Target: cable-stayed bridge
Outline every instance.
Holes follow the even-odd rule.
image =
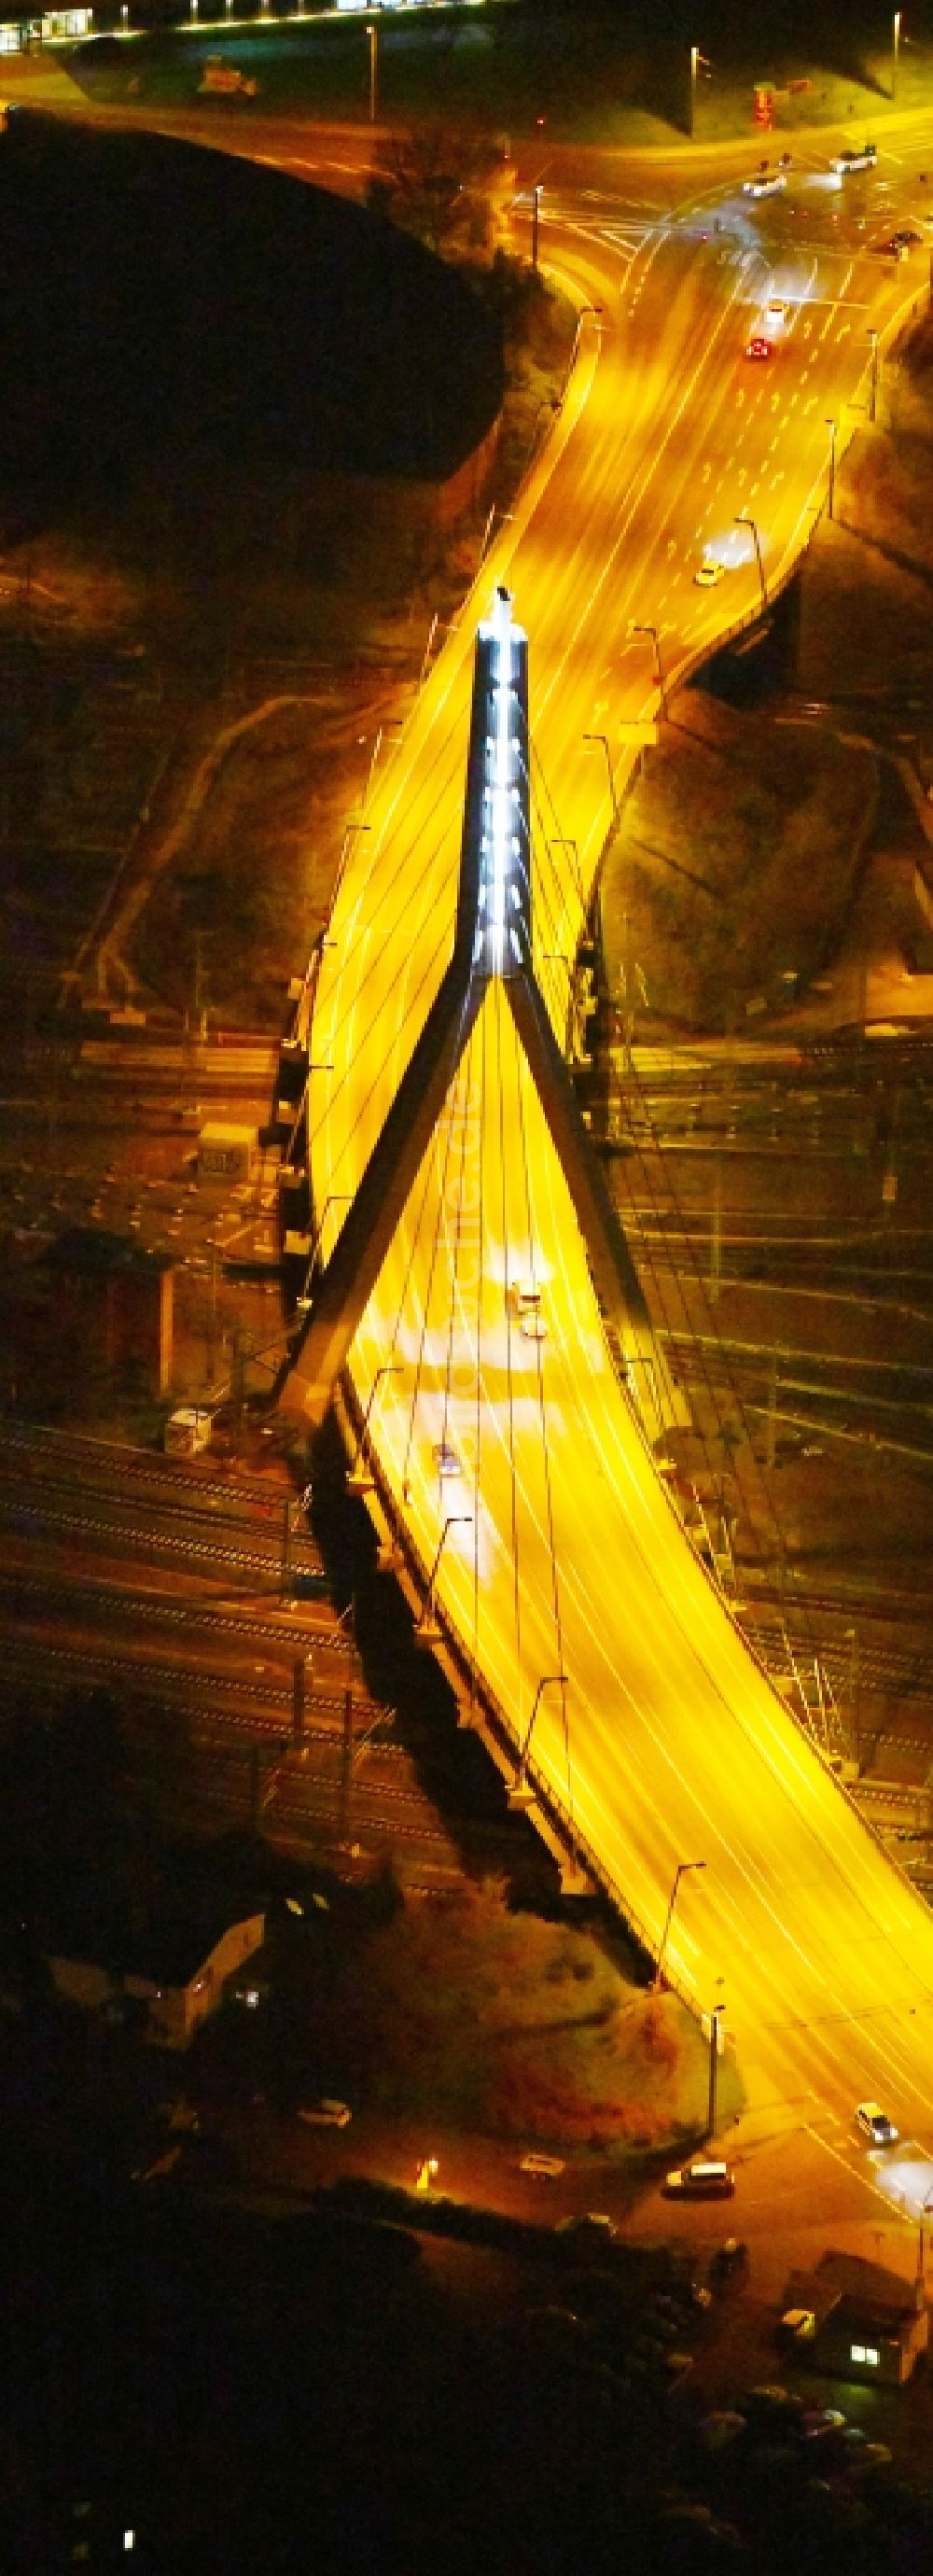
[[[475,641],[419,700],[399,783],[392,774],[350,847],[329,930],[298,1003],[286,1210],[300,1315],[283,1400],[313,1421],[339,1383],[353,1449],[351,1481],[365,1497],[415,1610],[417,1638],[445,1663],[461,1706],[576,1883],[600,1883],[656,1956],[664,1938],[672,1881],[684,1860],[705,1865],[684,1875],[664,1954],[667,1972],[700,2013],[722,2002],[744,2058],[766,2089],[799,2102],[880,2095],[908,2122],[922,2123],[933,2099],[928,2020],[933,1991],[933,1922],[773,1689],[686,1535],[652,1453],[677,1407],[630,1255],[575,1103],[559,1040],[593,864],[559,834],[535,769],[526,641],[500,592]]]

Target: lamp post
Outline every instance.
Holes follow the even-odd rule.
[[[901,35],[902,13],[899,9],[893,13],[892,28],[892,61],[891,84],[891,99],[893,104],[896,95]]]
[[[618,817],[611,752],[608,739],[603,732],[596,733],[586,732],[583,737],[585,743],[592,744],[600,744],[604,751],[607,767],[610,802],[614,829],[618,823]]]
[[[725,2010],[724,2004],[720,2002],[714,2006],[710,2018],[709,2067],[707,2129],[707,2135],[711,2141],[715,2131],[718,2060],[721,2048],[721,2018]]]
[[[375,23],[367,22],[366,29],[369,51],[369,122],[375,124],[377,111],[378,47],[378,30]]]
[[[507,1794],[507,1802],[510,1808],[528,1807],[533,1801],[533,1793],[528,1785],[525,1773],[531,1739],[543,1690],[548,1686],[558,1685],[565,1689],[568,1679],[567,1674],[563,1670],[541,1677],[537,1685],[529,1723],[520,1753],[514,1782]]]
[[[878,374],[878,329],[870,326],[867,335],[871,342],[871,369],[869,403],[869,420],[873,425],[876,421]]]
[[[825,424],[830,433],[830,450],[828,500],[828,519],[832,523],[834,514],[835,466],[837,422],[828,418]]]
[[[758,527],[754,518],[745,514],[737,514],[734,523],[747,528],[752,532],[759,578],[763,611],[768,609],[768,597]]]
[[[539,262],[539,212],[542,189],[540,183],[536,183],[532,189],[531,263],[533,272],[537,274]]]
[[[362,1463],[372,1408],[380,1383],[387,1374],[400,1372],[402,1363],[393,1361],[381,1365],[376,1371],[366,1404],[354,1461],[346,1479],[346,1490],[359,1495],[375,1491],[375,1480],[367,1468]]]
[[[689,1872],[706,1869],[705,1859],[678,1862],[670,1895],[652,1988],[653,1993],[660,1991],[663,1983],[663,1969],[670,1931],[680,1883],[683,1876]]]
[[[920,2215],[917,2272],[916,2276],[919,2289],[925,2289],[925,2239],[924,2220],[933,2215],[933,2197],[927,2195],[922,2202]]]
[[[389,730],[401,728],[403,721],[402,717],[384,717],[376,731],[362,800],[365,808],[368,803],[377,761],[385,734]],[[359,828],[371,829],[361,821]]]
[[[694,134],[698,74],[701,67],[708,72],[710,68],[709,61],[701,52],[695,44],[690,50],[689,136],[692,141]]]
[[[309,1292],[309,1283],[319,1256],[325,1220],[331,1205],[350,1203],[349,1193],[337,1194],[331,1193],[325,1200],[321,1215],[309,1253],[305,1279],[305,1291],[296,1300],[296,1306],[299,1312],[307,1312],[312,1302]]]
[[[440,1641],[441,1633],[434,1611],[434,1595],[441,1555],[450,1527],[459,1524],[472,1523],[473,1515],[469,1513],[457,1513],[446,1517],[442,1528],[433,1563],[422,1613],[413,1630],[413,1642],[416,1647],[431,1647]]]
[[[656,676],[659,692],[661,716],[666,719],[667,713],[666,693],[661,653],[659,631],[655,624],[635,623],[632,629],[632,633],[650,636],[653,640]]]

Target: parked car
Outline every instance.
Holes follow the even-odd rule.
[[[780,2340],[790,2346],[806,2343],[814,2340],[816,2329],[816,2316],[812,2309],[796,2307],[787,2310],[781,2317],[778,2330]]]
[[[590,2236],[604,2240],[614,2238],[616,2233],[614,2224],[608,2214],[596,2212],[570,2215],[557,2223],[556,2232],[563,2235]]]
[[[847,2420],[843,2412],[830,2406],[806,2407],[802,2420],[802,2429],[805,2440],[820,2442],[825,2441],[828,2437],[840,2434],[845,2430]]]
[[[716,2249],[710,2259],[709,2270],[710,2282],[718,2287],[744,2273],[748,2266],[748,2249],[744,2241],[729,2237]]]
[[[564,2160],[551,2154],[532,2150],[520,2158],[519,2170],[524,2174],[543,2179],[558,2178],[565,2170]]]
[[[801,2433],[805,2411],[803,2399],[780,2384],[767,2383],[754,2386],[738,2398],[737,2405],[750,2430],[772,2429],[779,2428]]]
[[[298,2110],[297,2118],[307,2125],[343,2129],[350,2123],[352,2116],[351,2108],[344,2102],[328,2097],[323,2097],[312,2105]]]
[[[735,2172],[723,2159],[695,2158],[683,2167],[667,2172],[663,2187],[666,2195],[696,2198],[710,2198],[731,2196],[735,2187]]]

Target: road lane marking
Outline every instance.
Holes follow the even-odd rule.
[[[889,2196],[861,2170],[852,2166],[848,2158],[808,2122],[802,2122],[801,2126],[804,2134],[808,2136],[853,2179],[862,2182],[866,2190],[882,2203],[890,2218],[895,2219],[902,2215]]]

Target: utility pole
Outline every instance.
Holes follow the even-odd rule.
[[[721,2002],[713,2007],[710,2019],[708,2101],[707,2134],[712,2143],[716,2123],[718,2058],[721,2046],[720,2021],[726,2007]]]
[[[203,1043],[207,1033],[207,1005],[205,995],[203,956],[204,941],[207,934],[202,930],[196,929],[193,934],[194,942],[193,1002],[192,1010],[194,1034]]]
[[[366,28],[369,50],[369,120],[371,125],[375,125],[377,114],[378,50],[378,29],[375,23],[367,22]]]
[[[721,1279],[721,1166],[717,1157],[714,1172],[714,1189],[712,1211],[710,1259],[709,1292],[710,1303],[714,1305],[718,1303]]]
[[[860,1686],[861,1674],[860,1651],[860,1633],[856,1624],[846,1633],[849,1647],[848,1690],[850,1734],[853,1758],[860,1770]]]
[[[541,184],[536,184],[532,190],[532,216],[531,261],[533,273],[537,274],[539,263],[539,212],[541,192]]]
[[[774,1471],[776,1461],[777,1410],[779,1387],[779,1350],[776,1344],[772,1351],[769,1370],[766,1451],[766,1466],[769,1471]]]
[[[701,67],[709,74],[710,68],[709,60],[701,52],[697,46],[692,46],[690,54],[690,79],[688,128],[690,141],[694,136],[698,75]]]
[[[303,1653],[297,1657],[293,1666],[293,1702],[292,1729],[293,1737],[296,1742],[301,1742],[304,1736],[305,1720],[305,1705],[307,1661]]]
[[[828,520],[832,523],[834,516],[835,470],[837,423],[834,419],[827,418],[825,424],[830,433],[830,449],[828,499]]]
[[[877,412],[878,364],[878,329],[870,327],[867,334],[872,344],[871,355],[871,368],[869,406],[869,422],[875,424]]]
[[[338,1839],[341,1847],[348,1846],[350,1839],[353,1751],[353,1692],[352,1677],[348,1677],[344,1698],[341,1751]]]

